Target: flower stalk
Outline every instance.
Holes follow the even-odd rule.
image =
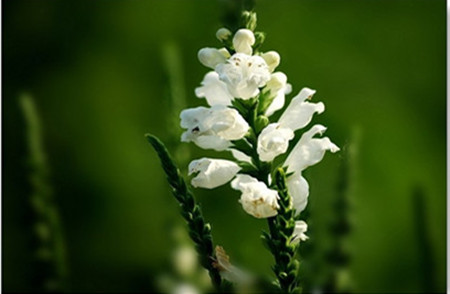
[[[200,263],[208,271],[213,284],[218,290],[221,284],[221,278],[216,268],[212,267],[215,257],[210,224],[205,222],[199,205],[195,203],[194,196],[187,186],[178,169],[164,145],[158,138],[150,134],[146,134],[146,138],[155,150],[159,157],[163,168],[166,174],[170,186],[171,186],[173,195],[180,205],[180,210],[181,214],[187,223],[189,235],[195,245],[196,250],[198,254]]]
[[[262,236],[264,240],[274,257],[276,263],[272,268],[278,280],[279,286],[283,293],[299,293],[300,289],[298,286],[298,279],[299,261],[295,259],[295,255],[297,248],[297,244],[293,243],[295,224],[294,211],[292,208],[292,202],[286,186],[286,176],[285,172],[282,168],[278,168],[275,173],[275,182],[279,197],[278,203],[280,207],[276,216],[268,219],[270,235],[264,232]]]

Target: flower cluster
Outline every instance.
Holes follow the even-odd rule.
[[[271,185],[271,167],[275,158],[286,153],[296,131],[307,126],[315,113],[319,114],[324,111],[324,104],[309,102],[316,91],[305,87],[292,99],[277,122],[271,122],[270,117],[285,106],[285,96],[292,91],[285,74],[275,70],[280,62],[280,55],[274,51],[264,52],[254,52],[255,36],[250,29],[240,29],[234,35],[228,29],[222,28],[216,34],[219,40],[223,42],[225,48],[202,48],[197,55],[201,63],[212,70],[205,75],[200,87],[196,88],[195,93],[198,98],[205,98],[209,107],[200,107],[183,110],[180,115],[182,128],[186,129],[181,138],[182,142],[194,142],[198,147],[220,151],[231,151],[235,161],[221,159],[203,158],[192,161],[189,166],[189,174],[193,176],[191,184],[195,187],[212,189],[231,181],[231,187],[241,192],[240,202],[247,213],[257,218],[267,218],[277,215],[279,198],[277,190]],[[282,164],[288,175],[286,182],[292,201],[292,206],[297,215],[306,207],[310,187],[302,174],[303,170],[321,161],[326,151],[336,152],[340,149],[326,137],[315,137],[323,134],[326,129],[323,125],[315,125],[305,131]],[[307,227],[305,222],[297,220],[292,243],[308,239],[305,234]]]

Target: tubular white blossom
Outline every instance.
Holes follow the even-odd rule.
[[[307,204],[309,193],[309,186],[305,178],[301,176],[301,172],[296,172],[287,178],[286,182],[288,189],[293,201],[293,207],[295,210],[297,215],[304,210]]]
[[[234,180],[231,183],[232,188],[236,190],[240,190],[242,193],[240,200],[244,210],[251,215],[257,218],[268,218],[276,215],[279,207],[278,202],[278,196],[277,191],[268,188],[265,184],[250,176],[238,174]]]
[[[217,65],[221,63],[225,63],[227,59],[231,56],[225,48],[218,49],[214,48],[203,48],[199,50],[198,54],[198,58],[201,63],[205,66],[214,69]]]
[[[286,127],[291,129],[294,131],[304,127],[310,122],[314,113],[322,113],[324,110],[324,104],[321,102],[317,103],[313,103],[305,102],[305,100],[311,98],[316,91],[308,88],[303,88],[297,96],[293,98],[289,105],[284,112],[280,118],[279,122],[282,127]]]
[[[193,174],[197,174],[191,181],[192,186],[197,187],[212,189],[222,185],[228,182],[239,172],[240,168],[236,163],[228,160],[216,159],[202,158],[197,160],[192,161],[189,165],[189,175]]]
[[[225,63],[218,64],[215,69],[222,81],[226,83],[229,91],[233,97],[247,99],[254,97],[259,93],[259,88],[265,86],[270,79],[270,74],[266,62],[259,56],[251,56],[241,53],[236,53]]]
[[[258,139],[258,153],[262,161],[271,161],[277,156],[286,152],[290,140],[294,137],[293,132],[307,125],[311,120],[315,112],[320,113],[324,111],[324,107],[323,103],[311,103],[303,101],[311,96],[316,92],[308,88],[303,88],[297,96],[293,98],[291,102],[280,118],[278,122],[267,126],[262,132]],[[282,73],[274,73],[272,78],[267,85],[272,89],[281,91],[286,84],[287,77]],[[280,103],[284,104],[284,94],[280,93],[282,101],[278,102],[274,100],[274,103]],[[279,107],[279,105],[275,105],[270,111]]]
[[[334,153],[340,150],[334,143],[332,143],[328,137],[318,138],[312,138],[317,134],[322,134],[326,129],[326,127],[319,125],[314,125],[310,130],[304,133],[285,161],[284,165],[288,167],[288,172],[300,172],[308,167],[313,165],[321,161],[326,151],[328,150]]]
[[[219,79],[219,75],[216,72],[212,71],[206,74],[201,84],[203,86],[195,88],[195,93],[197,97],[201,98],[205,98],[210,106],[219,105],[231,105],[231,100],[232,102],[233,96],[229,92],[225,83]]]
[[[275,51],[270,51],[261,55],[261,56],[266,62],[268,66],[270,72],[273,72],[276,67],[280,64],[280,55]]]
[[[265,89],[269,90],[271,95],[276,97],[275,98],[265,112],[266,116],[270,116],[276,111],[280,109],[284,106],[285,102],[285,95],[290,93],[292,89],[291,85],[287,83],[287,77],[284,73],[280,72],[276,72],[271,75],[271,79],[267,83]]]
[[[184,142],[188,142],[192,141],[201,148],[208,149],[213,149],[220,151],[227,149],[230,145],[230,140],[238,140],[244,137],[248,130],[249,126],[239,113],[234,109],[228,108],[222,105],[215,105],[210,108],[200,107],[183,110],[180,114],[181,122],[181,127],[188,129],[182,135],[181,140]]]
[[[272,161],[275,157],[286,152],[289,145],[289,141],[294,138],[294,132],[287,128],[282,128],[278,123],[273,123],[266,126],[258,137],[257,151],[259,158],[263,161],[268,162]]]
[[[253,33],[251,30],[245,29],[239,29],[235,34],[233,40],[233,46],[236,52],[239,53],[243,53],[248,55],[252,55],[253,49],[252,51],[252,46],[253,46],[255,42],[255,38]]]
[[[301,220],[300,221],[296,221],[295,224],[294,232],[293,233],[294,237],[291,241],[291,244],[297,244],[301,241],[306,241],[309,237],[305,234],[307,230],[307,223]]]

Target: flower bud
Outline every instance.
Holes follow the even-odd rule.
[[[261,56],[266,62],[271,73],[272,72],[273,72],[276,67],[280,64],[280,55],[275,51],[270,51],[261,55]]]
[[[234,37],[233,40],[233,44],[234,48],[237,53],[243,53],[248,55],[252,55],[253,49],[252,51],[252,46],[255,42],[255,38],[253,32],[247,29],[241,29],[236,32]]]
[[[223,41],[227,40],[232,34],[232,32],[226,28],[221,28],[216,32],[216,36],[218,40]]]
[[[228,57],[229,55],[228,51],[225,53],[223,49],[209,48],[202,48],[198,53],[198,58],[201,63],[207,67],[214,69],[217,65],[221,63],[225,63],[227,58],[226,53],[228,53]]]

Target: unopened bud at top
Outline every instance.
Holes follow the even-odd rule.
[[[226,28],[221,28],[216,32],[216,36],[218,40],[223,41],[227,40],[232,34],[232,32]]]
[[[198,58],[200,62],[204,65],[213,69],[219,64],[221,63],[225,63],[228,57],[230,56],[228,52],[225,48],[220,49],[212,48],[202,48],[198,53]]]
[[[273,72],[276,67],[280,64],[280,56],[277,52],[273,51],[269,51],[261,55],[261,56],[266,62],[268,66],[270,72]]]
[[[253,32],[247,29],[241,29],[236,32],[234,37],[233,40],[233,44],[234,48],[237,53],[243,53],[248,55],[252,55],[253,50],[252,47],[253,46],[255,42],[255,38]]]

